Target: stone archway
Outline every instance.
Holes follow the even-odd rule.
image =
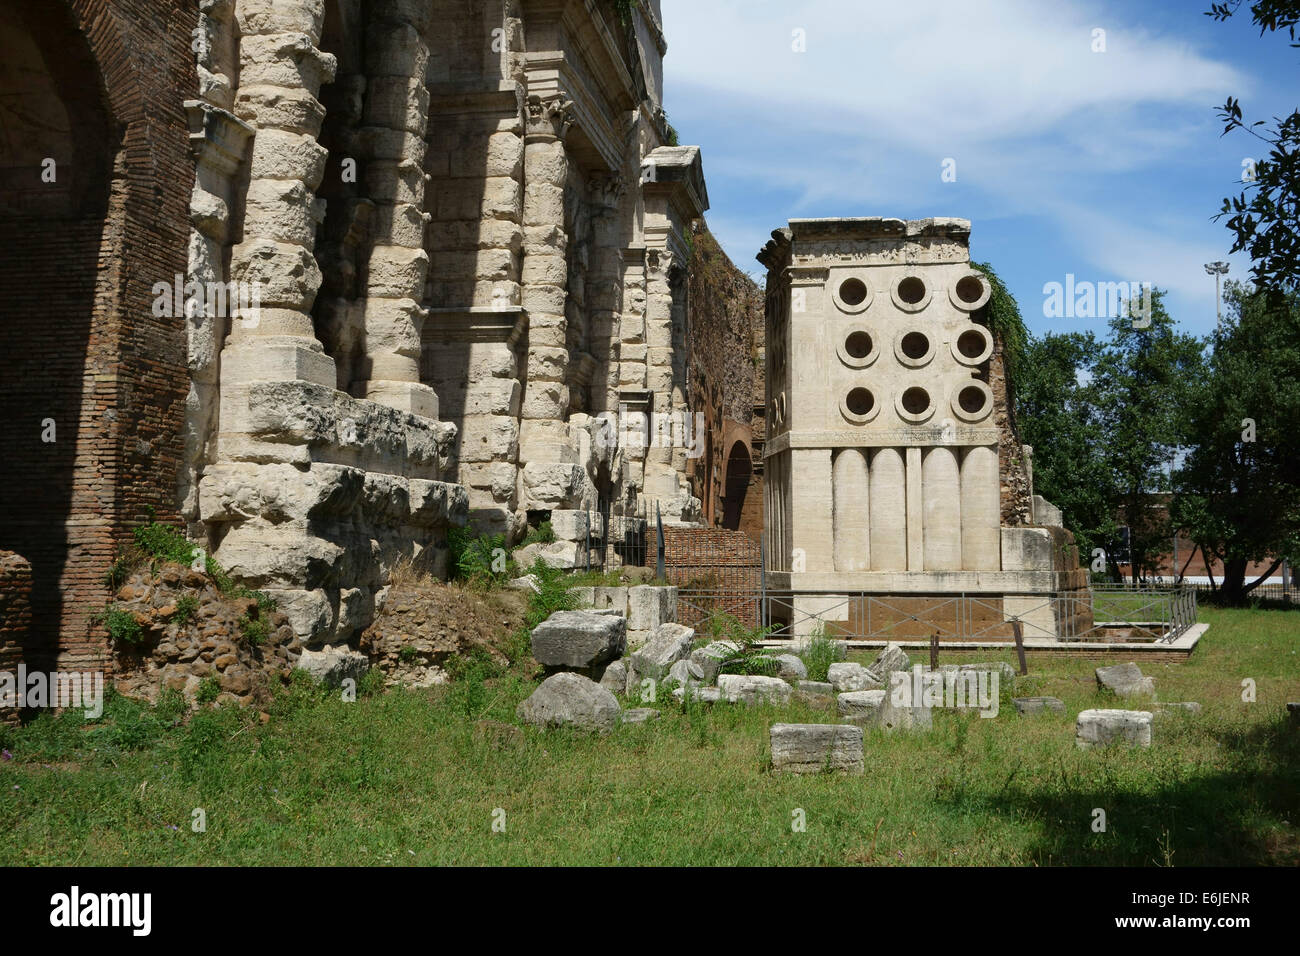
[[[104,519],[115,493],[94,449],[103,441],[104,409],[93,408],[95,383],[87,368],[88,354],[98,339],[97,318],[105,277],[101,264],[118,245],[110,218],[115,136],[102,73],[70,7],[60,0],[38,4],[0,0],[0,247],[11,251],[0,260],[0,351],[8,365],[0,386],[0,481],[7,498],[0,512],[0,549],[21,553],[31,564],[31,628],[21,649],[30,666],[49,664],[56,654],[70,589],[95,575],[94,565],[113,552],[112,530]],[[88,492],[96,500],[73,503]]]
[[[724,497],[723,527],[732,530],[740,530],[753,469],[749,449],[743,441],[736,441],[731,447],[727,457]]]

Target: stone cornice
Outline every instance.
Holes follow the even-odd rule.
[[[184,101],[189,129],[189,139],[191,150],[197,162],[209,166],[225,176],[232,176],[237,172],[245,157],[248,144],[253,134],[253,128],[230,112],[205,101],[196,99]]]
[[[665,195],[684,221],[691,221],[701,216],[709,207],[700,151],[697,146],[661,146],[650,152],[643,161],[641,168],[642,189],[646,196]]]

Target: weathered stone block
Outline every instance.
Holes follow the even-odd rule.
[[[624,618],[614,615],[595,614],[584,611],[557,611],[533,630],[531,644],[534,658],[545,667],[583,669],[614,660],[621,656],[625,648],[626,622]]]
[[[517,708],[517,716],[526,723],[545,728],[570,726],[577,729],[604,734],[608,733],[618,724],[621,709],[616,698],[608,689],[579,674],[565,672],[550,676],[525,700]]]
[[[789,703],[792,693],[791,685],[779,678],[762,676],[723,674],[718,677],[718,689],[725,700],[732,703],[740,702],[751,705],[762,703],[782,705]]]
[[[629,655],[631,665],[640,676],[661,679],[673,664],[683,660],[689,655],[695,635],[694,629],[673,623],[664,623],[654,630],[644,645]]]
[[[1099,688],[1108,689],[1120,697],[1141,696],[1154,696],[1155,692],[1153,678],[1144,676],[1136,664],[1130,661],[1129,663],[1097,668],[1095,674]]]
[[[1121,743],[1138,747],[1150,747],[1152,740],[1152,713],[1143,711],[1130,711],[1115,709],[1093,709],[1080,712],[1076,722],[1076,742],[1079,749]]]
[[[775,724],[769,729],[773,771],[792,773],[846,772],[852,774],[862,774],[864,765],[862,728],[844,725],[802,724]]]
[[[873,674],[870,670],[855,662],[838,662],[830,665],[828,669],[828,680],[837,692],[850,692],[877,689],[883,686],[884,682]]]

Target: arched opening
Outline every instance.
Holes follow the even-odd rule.
[[[113,512],[115,490],[101,460],[113,413],[96,405],[95,384],[85,365],[99,313],[112,308],[111,297],[97,296],[97,282],[108,281],[100,262],[110,262],[121,242],[109,219],[111,175],[115,150],[101,71],[64,0],[33,4],[19,0],[0,0],[0,247],[10,252],[0,259],[0,349],[8,366],[0,382],[0,479],[7,505],[0,509],[0,549],[25,556],[32,568],[31,627],[21,652],[29,667],[49,667],[56,653],[66,592],[102,586],[90,568],[110,561],[114,543],[105,518]]]
[[[752,475],[752,463],[749,451],[744,442],[738,441],[733,444],[728,456],[724,502],[723,527],[732,530],[740,530]]]

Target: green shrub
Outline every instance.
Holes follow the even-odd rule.
[[[211,704],[221,695],[221,688],[219,680],[213,675],[209,675],[201,679],[196,692],[196,700],[201,704]]]
[[[530,530],[521,542],[519,547],[524,547],[534,544],[547,544],[554,543],[556,539],[553,530],[551,522],[548,520],[540,523],[538,527]]]
[[[195,620],[199,603],[197,597],[191,594],[186,594],[177,599],[175,603],[176,609],[170,619],[181,624],[188,624]]]
[[[240,617],[237,622],[242,634],[250,646],[257,647],[264,643],[269,635],[269,625],[264,617],[251,617],[246,613]]]
[[[467,528],[451,528],[448,533],[448,548],[453,577],[474,587],[485,589],[506,580],[509,573],[509,562],[504,560],[506,555],[504,534],[492,536],[482,535],[476,536]]]
[[[538,591],[529,591],[526,626],[531,630],[557,610],[573,610],[577,604],[576,596],[569,590],[570,582],[566,573],[562,569],[553,568],[538,558],[528,571],[538,582]]]
[[[181,530],[157,521],[152,506],[147,509],[150,521],[134,529],[133,536],[136,546],[140,552],[152,559],[155,566],[162,562],[172,562],[184,565],[191,565],[196,555],[197,546],[191,542]]]
[[[716,640],[727,641],[737,645],[738,650],[722,661],[718,673],[771,676],[777,672],[778,664],[772,655],[760,644],[774,628],[756,631],[746,626],[732,615],[724,613],[713,616],[709,623],[709,634]]]
[[[825,636],[824,627],[820,622],[799,655],[806,667],[809,681],[827,682],[829,665],[840,659],[836,656],[837,642]]]
[[[102,623],[106,627],[113,642],[117,644],[134,645],[144,641],[144,632],[141,626],[130,612],[116,605],[110,605],[94,619],[98,623]]]
[[[104,584],[107,589],[114,592],[125,583],[136,563],[128,552],[119,551],[118,555],[105,573]]]
[[[405,644],[400,649],[398,653],[399,662],[406,664],[412,663],[418,658],[419,654],[415,647],[409,644]]]
[[[204,769],[215,766],[226,753],[242,719],[238,708],[231,706],[220,708],[201,710],[195,714],[186,727],[184,735],[179,742],[176,753],[180,772],[183,779],[192,780]]]

